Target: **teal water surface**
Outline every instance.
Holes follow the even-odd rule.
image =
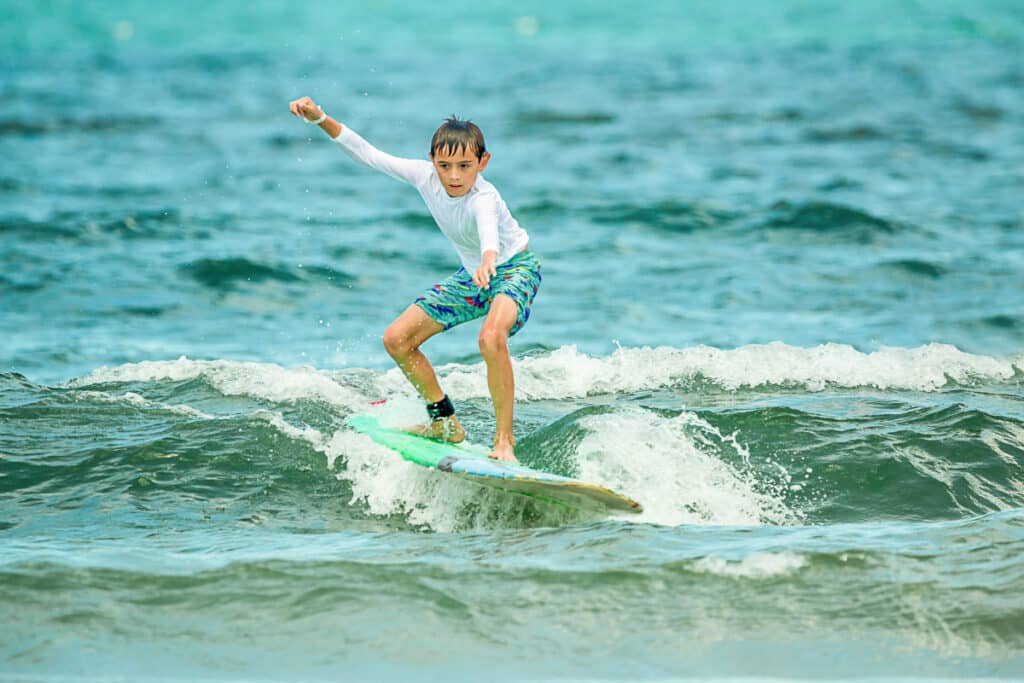
[[[727,681],[1024,679],[1024,60],[1024,15],[1018,2],[909,2],[478,3],[453,11],[406,0],[370,3],[186,2],[161,7],[129,1],[10,3],[0,11],[0,473],[0,680],[426,680]],[[486,173],[530,235],[546,277],[528,326],[511,341],[517,386],[517,455],[528,466],[600,483],[641,501],[643,515],[600,516],[505,494],[415,467],[344,425],[383,397],[390,421],[421,420],[422,406],[380,345],[381,331],[420,291],[457,268],[457,259],[411,189],[352,164],[315,129],[291,118],[286,103],[303,94],[390,153],[424,158],[432,130],[453,111],[482,125],[493,158]],[[474,324],[425,345],[475,444],[490,442],[494,421]]]

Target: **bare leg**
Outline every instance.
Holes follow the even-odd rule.
[[[496,429],[494,448],[490,455],[494,459],[516,462],[514,451],[513,421],[514,399],[514,377],[508,347],[508,336],[517,319],[518,307],[514,300],[500,293],[494,299],[479,336],[480,351],[487,367],[488,385],[495,411]]]
[[[410,305],[386,330],[383,336],[384,347],[423,399],[429,403],[440,401],[444,396],[435,372],[429,361],[419,348],[424,342],[444,329],[442,325],[430,318],[422,309],[415,305]],[[465,432],[457,418],[453,416],[409,430],[425,436],[456,442],[462,441],[465,437]]]

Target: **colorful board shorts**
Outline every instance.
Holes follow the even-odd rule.
[[[447,330],[465,322],[486,316],[496,295],[501,294],[507,295],[516,302],[518,310],[516,322],[510,331],[510,336],[516,334],[525,324],[529,318],[532,304],[541,283],[540,264],[532,253],[527,250],[496,266],[496,276],[491,279],[489,290],[481,290],[472,281],[472,275],[463,267],[442,282],[437,284],[414,301],[430,318],[442,325]]]

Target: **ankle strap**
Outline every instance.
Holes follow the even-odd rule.
[[[428,404],[426,407],[429,415],[432,421],[437,421],[451,416],[455,414],[454,406],[446,394],[443,399],[437,402]]]

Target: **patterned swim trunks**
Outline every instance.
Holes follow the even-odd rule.
[[[486,316],[496,295],[501,294],[507,295],[516,302],[518,310],[516,322],[510,331],[510,336],[516,334],[525,324],[529,318],[532,304],[541,283],[540,264],[531,251],[525,251],[496,266],[496,276],[492,278],[489,289],[482,290],[472,283],[472,275],[463,267],[442,282],[436,285],[414,301],[430,318],[442,325],[447,330],[465,322]]]

